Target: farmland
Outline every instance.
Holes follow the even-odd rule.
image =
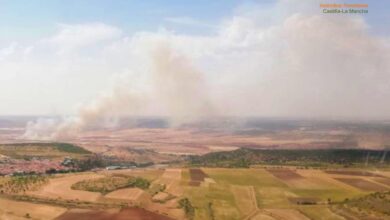
[[[351,147],[369,141],[358,137],[348,139],[349,132],[365,133],[364,128],[332,127],[312,127],[308,130],[301,130],[297,127],[281,128],[272,123],[261,129],[243,128],[215,129],[211,127],[155,128],[122,128],[118,130],[84,131],[69,140],[72,144],[52,142],[38,143],[31,141],[20,143],[12,136],[12,131],[3,135],[11,137],[0,146],[0,170],[4,171],[0,179],[0,219],[55,219],[59,220],[78,219],[126,219],[130,215],[137,219],[226,220],[314,220],[385,219],[389,217],[388,193],[390,189],[389,159],[385,157],[386,151],[375,147],[362,149]]]
[[[378,206],[375,210],[366,210],[364,215],[374,217],[388,215],[386,203],[377,202],[389,196],[385,193],[390,190],[390,186],[377,180],[389,179],[387,171],[367,171],[360,173],[353,169],[303,169],[295,167],[269,167],[239,168],[180,168],[154,169],[104,170],[93,172],[58,174],[40,179],[22,180],[18,182],[30,182],[22,191],[4,191],[1,199],[22,204],[32,202],[57,210],[50,218],[37,211],[28,214],[37,219],[70,219],[77,216],[89,219],[97,217],[119,219],[127,213],[143,216],[152,216],[156,219],[252,219],[345,219],[345,215],[359,217],[363,213],[356,213],[354,207],[359,207],[366,203]],[[150,183],[138,185],[136,180],[145,178]],[[2,177],[2,183],[10,181],[10,177]],[[26,213],[15,213],[11,215],[23,217]],[[385,194],[374,194],[383,190]]]
[[[277,215],[277,219],[344,219],[329,208],[337,209],[335,204],[343,204],[345,200],[355,199],[359,198],[368,192],[358,187],[352,187],[342,181],[338,181],[337,177],[318,170],[279,170],[275,172],[276,169],[232,169],[210,168],[202,168],[206,175],[215,180],[215,183],[205,186],[193,186],[191,183],[191,175],[188,174],[188,181],[185,187],[185,194],[190,200],[195,208],[195,219],[274,219]],[[290,181],[302,181],[295,184],[290,184]],[[375,181],[372,176],[369,181]],[[375,192],[376,189],[371,189],[370,192]],[[328,180],[326,181],[318,181],[319,179]],[[388,191],[389,186],[385,186]],[[190,173],[190,170],[184,171]]]

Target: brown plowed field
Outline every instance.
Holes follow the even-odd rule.
[[[267,169],[267,171],[276,177],[282,180],[293,180],[302,179],[305,177],[303,177],[294,171],[293,170],[285,169]]]
[[[364,171],[360,171],[344,170],[329,170],[324,172],[331,174],[345,175],[356,176],[361,176],[378,177],[383,177],[382,175],[376,174],[370,172]]]
[[[385,187],[363,179],[357,178],[334,178],[337,180],[352,186],[365,191],[382,191],[389,190]]]
[[[384,184],[388,186],[390,186],[390,179],[388,178],[375,178],[374,180],[377,182]]]
[[[83,211],[71,210],[59,216],[56,220],[90,220],[174,220],[166,216],[161,215],[139,208],[127,208],[115,213],[103,211]]]
[[[190,174],[191,180],[189,184],[189,185],[194,186],[200,186],[201,182],[203,182],[206,177],[207,179],[208,175],[204,173],[201,169],[190,169]]]

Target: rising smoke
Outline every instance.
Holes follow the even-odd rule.
[[[208,116],[214,111],[208,97],[201,73],[195,69],[187,59],[183,56],[174,52],[167,42],[157,42],[150,55],[152,67],[151,81],[152,87],[152,91],[137,92],[120,84],[117,84],[107,92],[92,102],[81,106],[76,116],[60,118],[39,118],[37,121],[28,123],[23,138],[28,139],[40,139],[47,140],[72,138],[78,133],[82,131],[99,128],[115,128],[122,117],[138,115],[141,114],[145,107],[155,100],[159,100],[160,106],[156,106],[165,110],[172,126],[176,126]]]
[[[178,125],[204,117],[217,115],[326,118],[352,118],[356,119],[389,118],[390,106],[390,62],[390,37],[372,34],[370,28],[362,16],[356,15],[341,16],[325,15],[318,11],[318,4],[311,4],[312,1],[280,1],[276,8],[272,9],[276,13],[265,18],[260,16],[265,10],[254,8],[236,15],[222,23],[214,34],[201,36],[183,35],[165,31],[137,33],[133,36],[115,40],[105,48],[94,64],[99,67],[101,60],[109,63],[112,70],[122,65],[129,70],[141,65],[147,68],[134,71],[149,78],[143,84],[147,84],[146,89],[139,90],[124,86],[115,86],[104,95],[92,102],[81,106],[76,116],[62,119],[43,119],[28,123],[25,138],[55,138],[70,137],[75,133],[95,127],[114,127],[122,115],[141,115],[147,112],[151,114],[169,116],[172,120],[172,125]],[[127,63],[133,60],[137,60],[139,51],[148,51],[146,58],[139,62]],[[285,9],[300,5],[315,5],[314,9],[301,8],[290,11]],[[91,72],[96,71],[95,67],[86,66]],[[128,51],[136,51],[135,55],[129,55]]]

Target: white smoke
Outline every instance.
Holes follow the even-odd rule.
[[[25,137],[39,137],[41,133],[51,133],[49,136],[60,136],[68,131],[82,131],[94,126],[113,126],[120,115],[165,115],[173,118],[174,125],[212,115],[267,116],[287,117],[389,119],[390,105],[390,40],[389,36],[374,34],[362,15],[324,15],[318,7],[318,1],[280,1],[270,10],[255,7],[241,8],[232,18],[224,20],[216,29],[215,34],[195,35],[178,34],[164,29],[154,32],[140,32],[130,36],[122,36],[118,28],[99,27],[102,36],[99,41],[87,41],[95,34],[82,34],[82,43],[74,43],[80,30],[95,30],[78,25],[75,32],[71,26],[67,26],[66,37],[56,37],[57,47],[61,47],[61,41],[68,41],[66,48],[52,48],[38,44],[24,53],[29,47],[18,50],[19,46],[1,53],[0,72],[20,73],[22,67],[27,72],[31,71],[32,76],[19,77],[17,82],[21,84],[20,88],[30,88],[37,79],[44,80],[75,72],[72,79],[81,77],[77,91],[68,96],[77,97],[77,92],[84,90],[80,82],[91,82],[90,90],[102,88],[109,74],[131,72],[126,79],[134,82],[135,87],[122,86],[118,91],[116,85],[100,98],[81,106],[75,117],[52,121],[37,120],[37,123],[29,123]],[[37,104],[30,108],[46,104],[44,100],[52,98],[44,90],[35,96]],[[5,81],[1,96],[12,98],[14,86],[7,89],[7,84],[14,85],[11,81]],[[38,62],[35,55],[43,52],[50,54]],[[66,108],[71,102],[67,99],[57,105]],[[63,86],[55,80],[56,83],[37,83],[40,90],[40,84]],[[57,92],[54,97],[60,98],[67,93]],[[27,92],[23,95],[30,97],[34,95]],[[53,75],[39,76],[47,72]],[[84,42],[98,42],[91,45]],[[49,131],[54,130],[54,135]]]
[[[207,89],[204,82],[203,75],[195,69],[185,57],[177,54],[173,51],[165,44],[162,43],[160,47],[155,49],[153,56],[153,77],[154,93],[156,96],[167,110],[173,124],[179,124],[192,121],[201,118],[209,116],[215,113]]]
[[[128,116],[139,115],[145,108],[149,104],[155,100],[161,104],[157,107],[165,109],[173,125],[177,125],[208,116],[212,111],[212,107],[208,97],[206,89],[202,80],[202,74],[195,69],[186,58],[178,54],[174,53],[167,42],[157,42],[150,55],[152,66],[151,74],[152,78],[151,83],[152,84],[151,91],[138,92],[121,84],[114,85],[109,92],[104,94],[91,102],[81,106],[76,116],[61,118],[40,118],[35,122],[28,122],[23,138],[28,139],[40,139],[44,140],[61,139],[68,139],[74,137],[80,132],[91,129],[102,128],[115,128],[121,117]]]

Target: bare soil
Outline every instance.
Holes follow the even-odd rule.
[[[360,176],[377,177],[383,177],[382,175],[376,174],[367,171],[363,171],[345,170],[329,170],[324,172],[331,174],[345,175],[356,176]]]
[[[87,211],[71,210],[59,216],[56,220],[76,220],[74,219],[81,220],[174,220],[166,216],[161,215],[139,208],[127,208],[121,210],[118,212],[114,213],[106,211],[93,211],[95,210]]]
[[[202,182],[209,176],[200,169],[190,169],[190,176],[191,180],[189,184],[189,185],[194,186],[200,186],[201,182]]]
[[[390,186],[390,178],[375,178],[374,180],[377,182],[384,184],[388,186]]]
[[[388,190],[387,188],[378,184],[368,181],[364,179],[358,178],[334,178],[337,180],[347,184],[355,187],[364,191],[384,191]]]
[[[89,179],[95,179],[103,177],[103,175],[88,173],[84,174],[72,175],[65,175],[61,177],[55,178],[50,179],[48,184],[44,186],[37,191],[29,191],[28,194],[35,196],[37,196],[58,199],[56,198],[72,200],[88,201],[93,202],[97,200],[101,195],[100,193],[92,192],[78,190],[74,190],[70,187],[74,184],[81,181]]]
[[[282,180],[288,181],[289,180],[296,180],[305,178],[303,177],[294,171],[289,169],[267,169],[268,173],[269,172],[276,177]]]

